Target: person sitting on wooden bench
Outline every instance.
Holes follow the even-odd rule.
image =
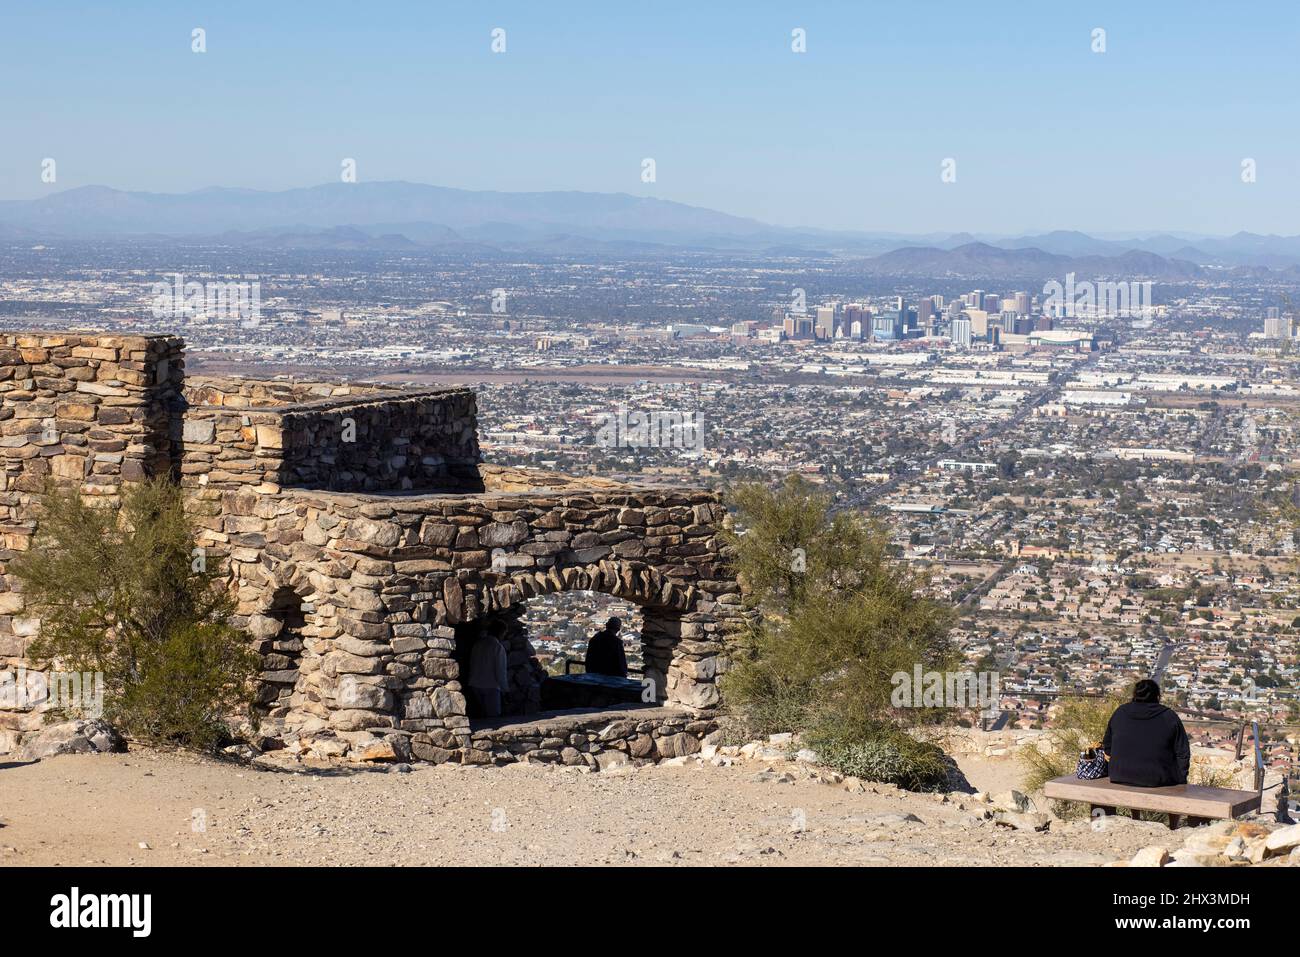
[[[1160,687],[1154,680],[1144,679],[1136,682],[1132,701],[1117,708],[1108,722],[1101,748],[1109,761],[1109,777],[1112,783],[1144,787],[1160,787],[1187,783],[1190,764],[1190,743],[1184,727],[1176,712],[1159,703]]]

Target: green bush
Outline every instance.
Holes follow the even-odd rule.
[[[923,594],[924,581],[890,556],[890,538],[880,526],[855,514],[831,512],[829,498],[795,477],[778,492],[757,485],[741,485],[728,496],[736,521],[726,535],[752,613],[750,627],[736,642],[731,667],[721,680],[726,702],[754,735],[796,730],[826,746],[817,748],[827,760],[882,769],[867,775],[871,780],[929,781],[928,750],[897,730],[905,726],[938,721],[951,714],[936,708],[895,708],[892,703],[894,673],[911,674],[918,663],[926,670],[953,670],[958,659],[949,637],[951,610]],[[918,772],[903,770],[909,762],[918,762]]]
[[[1115,709],[1130,698],[1126,695],[1114,693],[1106,697],[1072,697],[1063,699],[1053,725],[1035,744],[1021,749],[1018,754],[1023,772],[1023,785],[1026,791],[1038,791],[1050,779],[1074,773],[1081,752],[1102,742],[1108,722]],[[1088,806],[1078,802],[1054,801],[1054,809],[1060,817],[1067,819],[1087,816]]]
[[[125,734],[138,740],[212,750],[229,737],[228,719],[248,710],[259,662],[246,635],[229,623],[233,605],[216,569],[194,552],[196,528],[178,486],[160,480],[123,486],[120,508],[88,503],[75,489],[51,487],[42,498],[37,532],[30,549],[9,565],[32,609],[41,617],[41,633],[28,652],[30,658],[80,672],[101,672],[104,677],[104,716]]]
[[[839,738],[815,732],[810,736],[810,742],[825,764],[844,774],[874,782],[889,783],[910,791],[945,791],[949,789],[951,761],[936,744],[918,741],[898,729],[881,728],[874,737]]]

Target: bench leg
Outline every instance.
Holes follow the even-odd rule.
[[[1199,817],[1189,816],[1186,821],[1187,826],[1194,827],[1205,825],[1210,823],[1210,819]]]
[[[1184,816],[1177,814],[1169,814],[1169,821],[1168,826],[1170,830],[1177,829],[1181,824]]]

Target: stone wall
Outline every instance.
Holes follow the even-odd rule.
[[[181,471],[185,485],[256,486],[268,494],[290,486],[339,490],[463,490],[479,488],[475,395],[468,389],[418,390],[339,396],[272,407],[272,395],[220,392],[208,385],[192,391],[195,399],[219,398],[219,405],[189,405],[184,414]],[[243,406],[240,400],[261,404]]]
[[[260,639],[271,640],[284,629],[270,597],[290,587],[306,609],[300,672],[292,695],[269,719],[264,732],[291,747],[324,755],[361,754],[387,738],[402,738],[401,748],[428,739],[460,759],[471,759],[470,723],[456,653],[456,626],[514,607],[534,596],[564,590],[598,590],[637,602],[646,620],[647,671],[660,701],[708,719],[721,701],[714,680],[727,668],[726,637],[741,617],[739,589],[728,570],[717,535],[724,509],[715,493],[629,489],[586,493],[438,495],[393,498],[287,490],[277,497],[214,488],[202,494],[219,504],[201,544],[229,557],[243,623]]]
[[[0,525],[0,670],[15,670],[23,664],[27,647],[39,628],[6,571],[15,554],[29,549],[36,525],[35,507],[47,480],[76,483],[84,495],[115,501],[122,483],[171,472],[173,461],[172,441],[184,368],[181,339],[168,336],[120,336],[33,333],[0,335]],[[0,711],[0,743],[40,726],[40,715],[24,709]]]
[[[472,731],[469,749],[460,753],[463,763],[504,764],[522,761],[557,763],[601,769],[617,764],[647,762],[699,753],[703,739],[718,728],[714,717],[671,707],[656,709],[612,709],[593,714],[584,713],[540,718],[501,728]],[[430,749],[439,747],[431,736],[416,734],[411,741],[412,756],[424,760],[447,760],[453,757]]]
[[[239,617],[264,659],[259,705],[266,742],[323,755],[505,761],[527,754],[589,764],[603,751],[620,751],[636,759],[688,753],[711,726],[720,701],[715,679],[727,669],[726,638],[741,621],[740,594],[717,537],[725,510],[713,491],[641,488],[532,470],[496,468],[479,463],[474,392],[462,388],[401,390],[380,386],[184,377],[181,339],[166,336],[10,335],[0,335],[0,669],[19,667],[39,627],[5,570],[12,555],[31,546],[40,491],[48,478],[77,483],[83,493],[114,504],[123,483],[169,474],[187,487],[200,529],[198,545],[228,569]],[[495,614],[513,620],[526,600],[561,590],[597,590],[633,601],[642,608],[645,676],[654,682],[655,699],[615,728],[570,728],[563,737],[528,726],[471,729],[457,657],[457,634]],[[510,632],[511,706],[525,712],[536,704],[540,672],[521,628]],[[39,709],[0,711],[0,754],[42,723]]]
[[[186,402],[192,406],[224,406],[230,408],[255,408],[278,407],[329,398],[382,394],[399,394],[400,390],[393,387],[370,383],[334,383],[314,381],[279,380],[263,380],[229,376],[188,376],[184,383],[183,392]]]

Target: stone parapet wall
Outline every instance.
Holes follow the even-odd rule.
[[[551,763],[600,769],[621,763],[642,763],[699,753],[705,738],[717,729],[717,720],[685,710],[666,707],[657,709],[639,708],[551,717],[504,727],[476,730],[471,733],[471,746],[462,759],[468,763],[508,764],[521,761]],[[419,758],[424,750],[428,758],[437,759],[443,755],[427,751],[428,745],[416,734],[412,753]]]
[[[192,406],[223,406],[229,408],[255,408],[278,407],[316,401],[322,399],[392,393],[400,392],[396,388],[374,383],[351,383],[343,384],[313,381],[263,380],[231,376],[188,376],[185,381],[183,393],[187,403]]]
[[[418,490],[479,490],[475,393],[465,388],[339,396],[283,406],[270,405],[270,397],[252,389],[249,394],[220,393],[221,405],[191,405],[184,414],[182,480],[186,485],[248,486],[270,495],[285,487],[312,487],[339,491]],[[256,407],[228,403],[233,398],[265,403]],[[199,399],[209,394],[205,386],[193,391]]]

